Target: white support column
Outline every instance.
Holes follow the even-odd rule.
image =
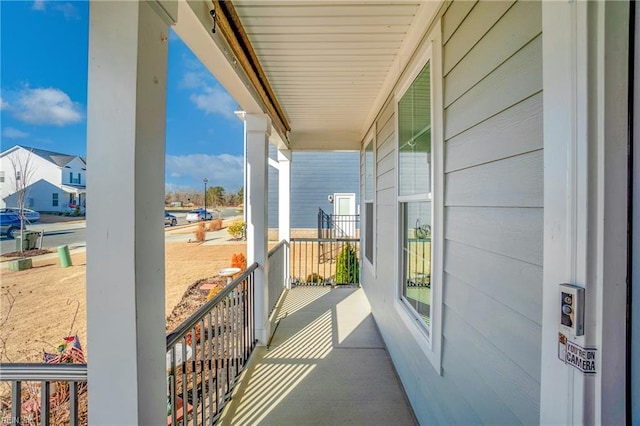
[[[291,150],[278,150],[279,190],[279,241],[285,240],[290,241],[290,210],[291,188],[291,176],[290,172],[291,164]]]
[[[87,207],[87,301],[89,422],[98,425],[164,424],[166,412],[164,252],[164,229],[162,215],[164,205],[165,131],[168,26],[148,2],[92,1],[90,9],[87,128],[88,186],[90,201]]]
[[[544,251],[540,423],[573,425],[625,424],[625,394],[626,234],[627,108],[628,2],[542,2],[543,40],[544,168]],[[595,375],[584,375],[558,358],[558,347],[561,300],[559,286],[563,282],[585,288],[584,335],[577,336],[564,332],[568,340],[582,347],[596,349]]]
[[[268,116],[261,114],[243,114],[245,126],[246,174],[246,186],[245,191],[247,202],[245,207],[247,222],[247,262],[249,266],[256,261],[260,266],[255,272],[255,298],[256,336],[260,344],[266,345],[270,334],[270,325],[268,319],[268,264],[267,260],[268,248],[268,163],[269,153],[268,149],[271,125]]]

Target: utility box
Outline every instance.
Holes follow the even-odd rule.
[[[16,251],[32,250],[36,248],[37,242],[39,236],[39,232],[29,231],[15,232],[15,234],[18,237],[15,239],[16,243]]]

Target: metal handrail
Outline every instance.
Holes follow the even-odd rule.
[[[167,336],[167,422],[171,424],[215,424],[222,412],[243,370],[257,343],[255,332],[255,272],[258,268],[258,264],[254,263],[201,307]]]
[[[50,364],[42,363],[38,364],[30,363],[0,363],[0,381],[73,381],[80,382],[87,381],[87,364]]]
[[[231,294],[232,291],[258,268],[258,263],[254,263],[241,273],[241,275],[235,279],[229,284],[213,298],[200,307],[200,308],[174,330],[167,335],[167,350],[169,350],[187,333],[201,321],[212,309],[214,307],[224,299]]]
[[[288,245],[288,241],[283,239],[278,244],[268,251],[268,257],[270,257],[274,255],[283,245]]]

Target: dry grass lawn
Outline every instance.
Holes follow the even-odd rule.
[[[1,271],[0,325],[8,315],[8,319],[0,331],[0,336],[6,343],[6,353],[2,360],[6,362],[42,362],[42,350],[52,351],[52,346],[69,334],[78,334],[87,355],[90,350],[87,346],[86,329],[85,253],[72,254],[73,267],[60,269],[57,258],[34,261],[34,269],[18,272]],[[216,275],[218,270],[229,266],[232,254],[240,252],[246,255],[246,244],[238,243],[231,243],[224,245],[202,245],[190,243],[167,243],[165,247],[165,312],[170,313],[172,309],[180,300],[186,289],[196,280]],[[15,299],[10,311],[9,292]],[[77,309],[77,318],[73,321]]]

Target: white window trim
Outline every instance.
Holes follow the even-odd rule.
[[[372,128],[365,138],[363,146],[364,167],[365,171],[364,177],[364,181],[362,185],[362,204],[361,213],[364,212],[360,217],[365,219],[361,221],[361,235],[364,235],[364,244],[361,245],[361,259],[363,259],[363,264],[366,265],[375,278],[377,277],[376,260],[377,260],[376,239],[377,231],[376,222],[377,218],[376,213],[377,187],[376,183],[377,177],[377,127],[374,121]],[[365,248],[367,243],[366,238],[366,203],[369,202],[373,204],[372,220],[373,224],[372,238],[373,240],[372,262],[369,262],[365,254]],[[373,180],[372,184],[373,196],[370,200],[366,198],[366,147],[372,143],[373,151]],[[365,232],[362,232],[363,224]]]
[[[401,79],[394,94],[395,118],[395,164],[397,240],[395,246],[396,283],[395,288],[394,308],[419,346],[438,374],[441,374],[443,286],[444,212],[444,154],[443,125],[443,89],[441,23],[438,21],[425,43],[415,57],[408,72]],[[400,203],[415,200],[424,200],[424,195],[398,197],[399,181],[399,162],[398,141],[399,137],[398,104],[402,96],[409,88],[428,61],[431,61],[431,83],[432,105],[431,111],[432,133],[432,154],[433,158],[432,169],[432,240],[431,305],[430,325],[428,331],[419,315],[402,300],[401,282],[402,270],[402,253],[401,248],[403,232]]]

